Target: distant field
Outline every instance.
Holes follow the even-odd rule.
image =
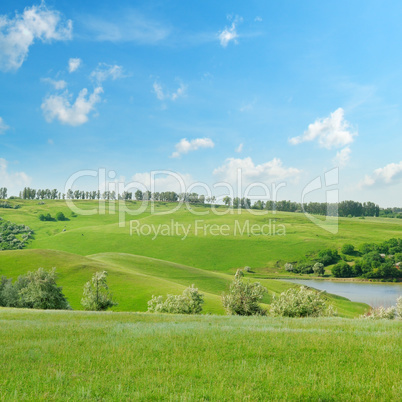
[[[286,236],[263,236],[243,234],[243,236],[204,236],[200,234],[196,237],[193,232],[183,241],[180,236],[160,236],[152,241],[152,235],[146,236],[130,235],[128,221],[125,228],[118,227],[118,213],[88,216],[79,216],[66,222],[41,222],[38,218],[38,214],[50,212],[53,216],[59,211],[64,212],[66,216],[70,216],[71,212],[62,200],[48,201],[43,205],[38,205],[37,201],[18,201],[23,207],[18,210],[0,210],[0,216],[17,223],[25,223],[36,231],[35,240],[28,246],[33,249],[53,249],[81,255],[87,255],[113,251],[146,256],[209,270],[234,273],[237,268],[248,265],[258,272],[264,273],[275,272],[276,261],[291,261],[326,247],[341,247],[346,241],[358,245],[367,241],[379,242],[402,234],[402,220],[381,218],[339,218],[339,233],[334,235],[327,232],[310,222],[303,214],[279,212],[275,214],[256,216],[244,211],[240,215],[236,213],[219,216],[211,214],[199,216],[192,214],[183,208],[171,214],[160,215],[150,215],[149,209],[138,216],[127,216],[127,220],[138,219],[145,224],[170,224],[172,219],[176,222],[195,226],[195,221],[202,219],[207,224],[229,225],[233,229],[237,219],[242,226],[247,219],[252,224],[267,224],[284,225],[286,229]],[[98,205],[96,201],[80,201],[76,204],[82,208],[92,209]],[[172,205],[157,204],[156,212],[162,213],[172,208]],[[197,212],[208,212],[206,207],[196,207]],[[135,204],[132,208],[139,206]]]
[[[100,313],[37,311],[0,309],[0,347],[1,353],[0,400],[120,400],[124,399],[141,400],[317,400],[378,401],[399,400],[402,393],[402,350],[400,346],[402,322],[390,321],[349,320],[340,318],[292,319],[253,317],[152,315],[141,313]]]
[[[368,241],[378,242],[394,237],[402,237],[402,220],[378,218],[358,219],[343,218],[339,220],[339,233],[335,235],[329,233],[311,223],[302,213],[279,213],[258,216],[245,212],[217,216],[210,213],[205,215],[195,215],[182,208],[172,214],[164,214],[175,205],[157,203],[155,209],[157,214],[151,215],[149,208],[138,216],[127,216],[127,227],[119,227],[117,206],[114,214],[109,212],[108,203],[105,214],[73,217],[64,200],[45,200],[45,205],[39,205],[37,201],[14,200],[21,205],[20,209],[0,209],[0,216],[15,223],[23,223],[35,230],[35,237],[26,250],[0,251],[0,274],[15,278],[19,275],[40,267],[48,268],[56,267],[60,277],[60,282],[74,309],[79,309],[83,284],[90,279],[93,272],[102,269],[109,271],[109,283],[120,305],[114,309],[122,311],[146,311],[149,298],[154,294],[178,293],[193,283],[205,293],[205,312],[222,314],[221,295],[228,288],[236,269],[250,266],[253,272],[246,275],[253,280],[257,278],[270,290],[263,303],[270,303],[271,296],[295,285],[266,279],[286,275],[285,271],[278,267],[287,261],[294,261],[306,255],[328,247],[340,248],[346,242],[356,245]],[[160,224],[171,225],[172,221],[191,226],[189,234],[183,241],[181,235],[160,236],[152,241],[153,234],[137,236],[134,232],[131,237],[128,220],[135,219],[142,223],[156,226]],[[242,228],[247,221],[252,225],[285,225],[286,236],[268,236],[245,232],[241,235],[232,235],[237,224]],[[341,315],[350,317],[361,314],[367,309],[366,305],[351,303],[344,299],[330,296]],[[195,233],[195,227],[197,219],[208,225],[227,225],[231,234],[227,236]],[[61,210],[70,220],[63,222],[43,222],[38,219],[40,213],[55,215]],[[74,201],[82,209],[97,208],[97,201]],[[199,214],[210,211],[206,207],[193,207]],[[129,208],[137,208],[140,204],[130,203]],[[226,211],[222,206],[220,212]]]

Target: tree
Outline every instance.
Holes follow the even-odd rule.
[[[267,289],[258,282],[252,283],[250,281],[246,282],[243,281],[242,276],[239,269],[235,276],[234,280],[230,286],[229,293],[222,296],[222,302],[227,314],[234,315],[243,315],[247,316],[254,315],[265,315],[266,312],[259,304],[267,290]]]
[[[66,221],[67,219],[64,214],[63,212],[58,212],[56,215],[56,220],[59,221]]]
[[[314,273],[320,276],[324,275],[325,271],[324,265],[321,263],[318,262],[314,264],[313,269]]]
[[[333,276],[338,277],[344,278],[349,277],[353,277],[354,275],[354,271],[352,267],[350,265],[343,261],[341,261],[332,268],[332,272]]]
[[[143,194],[141,190],[137,190],[135,193],[135,197],[137,201],[139,201],[143,199]]]
[[[107,283],[107,275],[108,275],[106,271],[99,272],[93,273],[92,279],[85,284],[84,289],[83,297],[81,303],[85,310],[96,311],[104,311],[111,307],[118,305],[113,299],[112,295],[109,290]]]
[[[354,251],[354,246],[351,244],[344,244],[342,247],[341,252],[344,254],[350,255],[354,253],[355,249]]]
[[[202,311],[202,305],[205,301],[203,299],[204,295],[200,293],[198,289],[192,285],[183,291],[182,295],[168,295],[165,301],[163,300],[163,296],[152,296],[152,299],[148,303],[148,311],[151,312],[167,313],[178,314],[200,314]]]
[[[57,286],[56,282],[57,276],[55,268],[49,271],[39,268],[37,271],[29,272],[24,276],[20,277],[15,286],[17,289],[19,294],[21,307],[37,309],[71,309],[66,298],[62,292],[62,288]]]
[[[224,204],[229,207],[231,204],[231,197],[227,196],[226,195],[223,199]]]

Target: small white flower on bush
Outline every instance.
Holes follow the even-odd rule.
[[[396,312],[397,318],[402,319],[402,296],[400,296],[397,300],[396,308]]]
[[[164,300],[163,296],[152,296],[152,299],[148,303],[148,311],[151,312],[165,313],[178,314],[200,314],[202,311],[202,305],[204,302],[203,297],[205,296],[199,292],[198,289],[192,285],[183,291],[182,295],[172,295],[168,294],[166,300]]]
[[[388,308],[384,308],[383,306],[379,306],[381,307],[371,309],[368,313],[362,316],[362,318],[369,319],[394,319],[396,315],[396,307],[392,306]]]
[[[293,264],[289,263],[286,263],[284,267],[286,271],[291,272],[292,272],[294,267],[293,268]]]
[[[279,297],[274,296],[273,300],[270,306],[270,314],[273,316],[300,317],[334,316],[336,313],[332,305],[328,304],[322,294],[322,292],[318,292],[303,286],[296,288],[291,288],[277,296]]]
[[[366,319],[391,319],[391,320],[396,318],[398,319],[402,319],[402,296],[400,296],[397,300],[396,306],[392,306],[388,308],[384,308],[383,306],[376,308],[371,309],[369,312],[361,316],[361,318]]]

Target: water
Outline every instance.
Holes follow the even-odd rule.
[[[287,279],[284,280],[311,287],[323,291],[345,297],[352,301],[365,303],[373,307],[378,307],[380,306],[389,307],[396,304],[396,299],[400,296],[402,296],[402,284],[370,283],[338,282],[319,280]]]

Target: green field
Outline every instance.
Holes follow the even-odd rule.
[[[87,216],[79,215],[74,218],[63,200],[46,200],[42,206],[36,201],[12,201],[21,205],[20,209],[1,209],[0,215],[3,219],[30,226],[35,232],[35,239],[29,243],[28,250],[0,251],[0,275],[16,278],[31,269],[56,267],[59,277],[59,282],[73,309],[80,309],[83,285],[96,270],[107,270],[109,274],[109,284],[119,304],[114,311],[146,311],[148,300],[155,294],[180,293],[186,287],[194,283],[205,295],[204,312],[222,314],[221,296],[228,288],[236,269],[251,266],[252,273],[245,275],[252,280],[259,280],[270,291],[263,301],[268,305],[273,295],[281,292],[294,285],[268,278],[290,275],[281,267],[285,261],[294,261],[306,255],[328,247],[340,248],[344,243],[351,242],[356,245],[368,241],[380,241],[401,235],[402,221],[394,219],[369,218],[364,220],[345,218],[339,220],[339,234],[331,234],[311,223],[303,214],[279,212],[256,216],[246,211],[228,213],[222,216],[213,215],[207,207],[193,207],[200,215],[193,214],[183,207],[172,214],[167,213],[175,204],[157,203],[153,215],[149,208],[137,216],[126,215],[126,227],[119,227],[118,204],[106,204],[106,213]],[[153,238],[154,234],[130,234],[129,219],[134,219],[148,225],[171,225],[171,221],[190,226],[190,232],[183,241],[181,234],[170,234]],[[329,296],[341,316],[351,317],[360,315],[367,309],[366,305],[351,302],[339,297]],[[244,231],[235,233],[236,225],[242,229],[247,221],[252,225],[284,225],[287,235],[265,235]],[[228,225],[230,234],[215,236],[208,232],[196,231],[196,220],[202,220],[202,225]],[[40,213],[49,213],[54,217],[60,210],[70,219],[64,222],[54,221],[44,222],[37,219]],[[74,201],[81,209],[90,209],[98,207],[97,201]],[[138,208],[139,203],[129,203],[130,209]],[[219,207],[218,212],[224,212],[225,208]]]
[[[295,319],[256,317],[162,315],[138,313],[97,313],[54,311],[35,311],[12,309],[0,309],[0,347],[1,353],[0,400],[7,400],[187,400],[336,400],[377,401],[399,400],[402,392],[401,373],[402,351],[400,347],[402,323],[397,321],[352,320],[339,318]]]
[[[2,219],[30,226],[35,232],[35,237],[24,250],[0,251],[0,274],[14,279],[30,270],[56,267],[59,283],[74,310],[79,310],[84,285],[97,270],[108,270],[108,284],[119,304],[109,312],[97,313],[78,311],[46,311],[0,308],[0,400],[162,400],[397,400],[401,394],[401,321],[351,320],[368,311],[368,306],[334,295],[325,296],[336,308],[340,317],[299,319],[225,316],[221,300],[222,293],[227,291],[237,269],[251,266],[251,272],[245,274],[246,279],[260,282],[269,290],[262,302],[267,308],[273,296],[297,285],[272,278],[289,276],[282,267],[285,261],[293,261],[324,248],[339,248],[345,243],[377,242],[401,235],[402,221],[394,219],[340,219],[338,235],[331,235],[313,224],[302,214],[283,213],[255,216],[246,212],[217,216],[212,214],[197,216],[182,208],[173,214],[164,214],[173,205],[157,203],[155,215],[149,209],[134,218],[146,224],[169,224],[173,221],[193,226],[185,240],[179,235],[161,236],[152,241],[153,235],[130,235],[129,225],[120,228],[117,213],[73,217],[63,201],[46,201],[42,206],[36,201],[18,201],[22,208],[0,210]],[[163,315],[146,313],[148,300],[154,295],[179,294],[192,283],[205,295],[204,316]],[[196,219],[203,219],[206,224],[227,225],[233,231],[237,222],[263,225],[272,220],[285,226],[287,236],[261,236],[257,232],[216,236],[195,232]],[[37,216],[42,213],[55,216],[60,210],[69,218],[68,222],[40,221]],[[97,202],[79,201],[80,208],[93,208]],[[209,212],[207,207],[197,207],[197,212]]]

